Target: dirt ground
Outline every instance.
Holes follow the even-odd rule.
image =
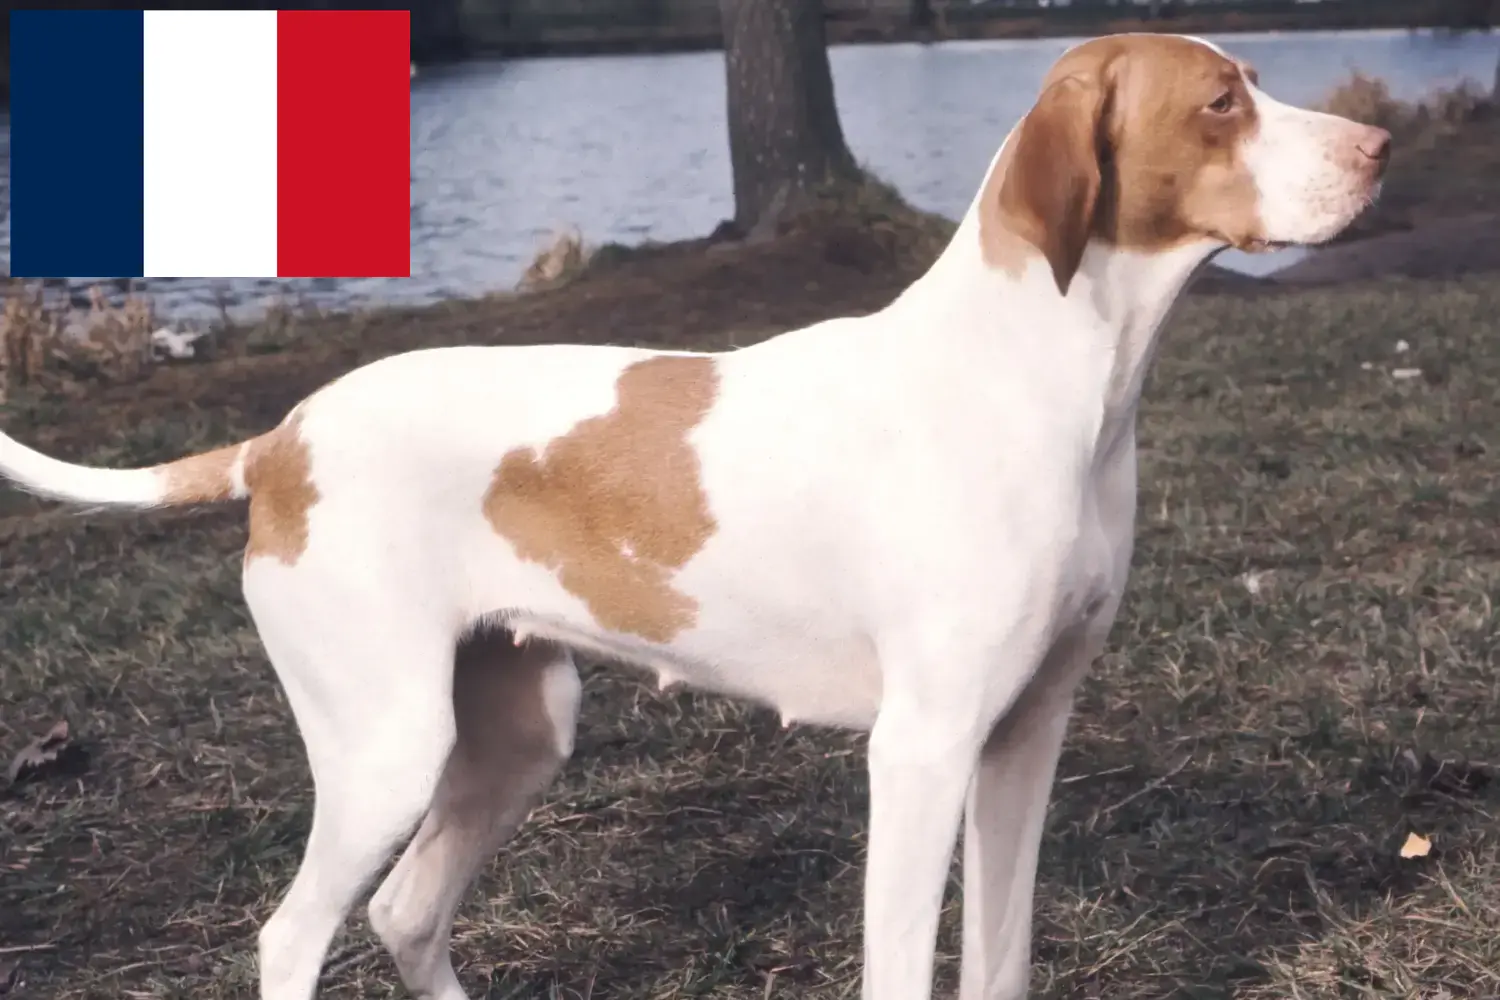
[[[1221,278],[1188,299],[1171,322],[1142,410],[1142,493],[1134,576],[1110,649],[1084,687],[1065,751],[1041,863],[1033,985],[1039,998],[1446,999],[1500,997],[1500,640],[1494,596],[1500,588],[1500,260],[1488,272],[1299,287]],[[75,748],[63,761],[0,793],[0,995],[33,998],[240,998],[254,995],[254,933],[290,880],[308,827],[311,793],[298,738],[237,593],[243,511],[80,516],[0,493],[0,763],[65,719]],[[780,725],[767,711],[707,696],[659,693],[632,674],[591,665],[575,761],[463,907],[454,940],[462,979],[476,997],[843,997],[857,994],[864,802],[863,736]],[[0,411],[6,430],[68,458],[120,465],[157,461],[267,429],[307,392],[361,361],[419,345],[570,340],[729,349],[825,316],[877,309],[919,272],[945,234],[929,220],[865,217],[749,249],[674,248],[621,261],[556,290],[413,310],[297,321],[226,345],[217,361],[160,368],[141,381],[19,395]],[[334,948],[325,997],[403,996],[360,915]],[[1401,180],[1399,159],[1385,232],[1419,215],[1466,214],[1484,205],[1452,200],[1467,181]],[[939,949],[942,986],[956,981],[957,868]],[[1500,193],[1474,167],[1471,196],[1496,209]],[[1400,856],[1411,833],[1431,841],[1425,857]]]

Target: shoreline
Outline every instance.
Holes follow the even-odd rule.
[[[1413,247],[1432,245],[1440,269],[1457,274],[1500,270],[1489,240],[1480,241],[1471,234],[1485,232],[1468,219],[1446,217],[1428,220],[1408,228],[1384,228],[1357,234],[1328,244],[1302,248],[1293,256],[1272,268],[1243,268],[1214,259],[1186,289],[1188,295],[1220,293],[1276,294],[1313,284],[1325,287],[1406,275]],[[304,301],[282,301],[260,309],[234,310],[211,319],[197,311],[163,310],[152,291],[103,282],[60,289],[51,279],[39,282],[54,300],[60,295],[67,299],[61,335],[82,341],[124,301],[135,296],[152,307],[154,327],[191,341],[272,326],[351,322],[385,313],[418,316],[430,310],[460,310],[479,302],[492,303],[533,295],[542,290],[559,291],[598,272],[586,265],[584,273],[535,289],[507,286],[429,301],[358,303],[325,307]],[[623,247],[623,264],[628,268],[638,253],[675,255],[701,252],[702,237],[645,247]],[[104,294],[109,309],[101,313],[90,304],[96,290],[114,288],[117,295]],[[1340,276],[1344,260],[1358,260],[1360,273]],[[1370,265],[1385,259],[1388,246],[1398,247],[1398,263]],[[1471,262],[1461,259],[1470,243],[1479,248],[1479,259]],[[1455,245],[1438,237],[1456,232],[1463,237]],[[1480,215],[1480,222],[1500,224],[1500,216]],[[934,214],[951,232],[958,222]],[[202,362],[189,355],[174,360]]]
[[[786,329],[838,315],[853,315],[881,308],[922,272],[953,233],[952,220],[913,212],[891,223],[900,234],[893,240],[877,239],[862,225],[843,220],[760,247],[734,247],[712,252],[701,238],[589,261],[582,268],[532,289],[465,296],[427,304],[393,303],[370,307],[275,311],[244,322],[198,326],[159,316],[137,330],[128,304],[95,310],[69,307],[59,329],[79,353],[63,365],[63,381],[44,376],[41,398],[72,395],[82,385],[139,386],[155,377],[210,381],[236,368],[243,375],[267,363],[278,369],[305,356],[327,378],[356,363],[415,347],[472,342],[474,323],[505,328],[499,343],[554,342],[559,318],[575,310],[588,316],[609,300],[605,312],[639,310],[644,299],[702,298],[687,311],[705,322],[666,336],[679,348],[716,351],[734,346],[741,327]],[[1267,272],[1249,273],[1211,261],[1184,291],[1186,297],[1277,299],[1314,291],[1353,292],[1389,281],[1444,282],[1500,273],[1500,212],[1428,218],[1407,228],[1382,229],[1312,248],[1303,257]],[[138,343],[154,360],[128,372],[110,374],[88,344]],[[818,274],[809,285],[840,292],[831,302],[820,302],[820,294],[784,296],[788,273]],[[602,342],[653,344],[657,337],[618,330]],[[753,300],[736,293],[734,309],[725,309],[726,284],[756,286]],[[642,326],[660,332],[675,325],[666,315]],[[0,387],[0,413],[6,409],[7,393]],[[701,294],[688,296],[686,286],[697,283]]]
[[[953,235],[957,220],[915,208],[876,178],[870,184],[768,244],[713,246],[708,236],[645,246],[595,245],[589,254],[572,253],[563,266],[539,270],[544,281],[524,292],[506,290],[449,298],[426,305],[383,301],[343,307],[310,299],[283,300],[252,317],[221,310],[219,323],[179,315],[149,287],[126,289],[123,297],[106,288],[70,290],[65,302],[54,287],[14,284],[13,321],[22,349],[19,387],[34,379],[59,388],[138,378],[159,350],[176,360],[202,362],[201,379],[210,380],[214,361],[237,357],[257,367],[279,354],[281,363],[306,361],[330,378],[357,359],[447,341],[555,342],[560,330],[627,343],[666,340],[686,349],[744,342],[747,329],[756,336],[831,317],[878,310],[925,270]],[[1463,90],[1439,91],[1417,106],[1394,101],[1379,83],[1360,78],[1332,93],[1327,100],[1350,118],[1386,125],[1404,138],[1380,200],[1334,241],[1282,266],[1238,269],[1217,261],[1195,282],[1191,292],[1278,297],[1314,286],[1351,286],[1388,279],[1457,277],[1476,272],[1500,274],[1500,191],[1493,182],[1500,168],[1500,113],[1488,97]],[[84,337],[65,336],[77,324]]]
[[[1329,243],[1299,248],[1276,266],[1244,268],[1213,259],[1184,291],[1189,296],[1222,294],[1276,296],[1312,288],[1340,288],[1389,279],[1439,280],[1478,273],[1500,273],[1500,212],[1492,209],[1461,215],[1441,214],[1410,220],[1369,221]],[[282,302],[262,310],[206,320],[194,313],[162,312],[151,291],[126,287],[123,300],[135,297],[151,306],[153,328],[189,344],[204,338],[210,344],[221,337],[258,336],[265,328],[283,328],[283,336],[296,328],[354,325],[397,315],[421,322],[421,317],[476,308],[491,309],[512,301],[541,299],[580,288],[586,295],[594,280],[629,276],[634,269],[655,272],[655,260],[689,260],[701,257],[709,247],[705,237],[639,247],[606,246],[604,257],[588,256],[581,269],[534,287],[499,288],[425,302],[391,302],[324,307],[307,302]],[[103,312],[88,303],[107,283],[68,288],[61,327],[63,337],[86,341],[99,323],[111,324],[124,304],[106,293]],[[933,256],[957,227],[957,220],[908,208],[912,217],[924,217],[941,231]],[[206,357],[189,354],[158,358],[158,363],[201,363],[216,360],[212,349]],[[296,351],[301,338],[276,336],[269,352]],[[727,248],[712,255],[730,265],[742,248]],[[47,280],[42,283],[54,299],[59,290]]]

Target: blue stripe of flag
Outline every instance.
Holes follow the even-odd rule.
[[[20,10],[11,13],[11,275],[20,277],[139,276],[144,272],[144,114],[143,103],[144,15],[139,11]]]

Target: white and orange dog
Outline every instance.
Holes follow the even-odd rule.
[[[361,892],[412,828],[421,827],[369,904],[370,919],[411,991],[425,1000],[463,1000],[447,943],[460,894],[517,826],[571,751],[580,692],[574,650],[653,670],[662,680],[752,698],[799,722],[869,728],[870,828],[865,888],[864,997],[915,1000],[930,996],[940,902],[960,823],[965,822],[962,999],[1019,998],[1027,993],[1033,887],[1046,807],[1076,685],[1102,647],[1126,586],[1136,501],[1136,411],[1159,328],[1188,279],[1219,250],[1327,241],[1375,198],[1388,155],[1387,132],[1277,102],[1258,89],[1254,71],[1209,43],[1177,36],[1120,35],[1078,44],[1051,69],[1036,104],[1005,141],[950,245],[927,273],[878,314],[819,323],[726,355],[575,346],[434,349],[407,353],[360,368],[308,397],[276,429],[239,445],[139,471],[96,470],[55,461],[0,435],[0,474],[42,494],[82,504],[155,506],[249,499],[243,591],[302,733],[316,788],[315,816],[299,874],[259,937],[263,1000],[310,1000],[330,941]]]

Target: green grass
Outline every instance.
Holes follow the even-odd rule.
[[[1500,676],[1494,595],[1500,591],[1500,282],[1493,278],[1243,297],[1191,297],[1171,323],[1142,416],[1141,506],[1134,576],[1111,646],[1084,688],[1063,760],[1041,863],[1034,982],[1037,997],[1428,1000],[1500,996],[1500,782]],[[12,753],[65,718],[92,755],[85,774],[40,779],[0,796],[0,963],[21,961],[22,995],[57,999],[251,997],[254,933],[292,877],[309,821],[310,789],[298,737],[237,593],[241,512],[85,516],[26,506],[0,523],[0,748]],[[517,839],[489,868],[463,908],[454,939],[462,979],[476,997],[856,996],[865,797],[863,737],[805,728],[783,732],[771,713],[708,696],[658,693],[632,674],[590,666],[576,758]],[[424,341],[536,339],[571,322],[562,309],[603,311],[614,338],[711,345],[701,334],[658,323],[656,299],[607,285],[583,295],[496,306],[456,306],[359,321],[360,350],[329,335],[323,360],[256,358],[60,406],[38,399],[11,407],[6,424],[74,455],[123,462],[152,460],[261,429],[309,384],[369,354]],[[325,997],[402,997],[360,915],[336,945]],[[729,315],[776,329],[804,317],[780,311],[745,318],[744,295],[696,289],[672,302],[680,323],[722,330]],[[832,276],[801,269],[821,290],[792,312],[878,303],[891,289],[871,287],[843,302]],[[956,981],[958,899],[951,896],[938,952],[944,988]],[[1433,838],[1432,855],[1404,861],[1397,850],[1410,831]],[[1393,380],[1395,367],[1421,367],[1423,377]],[[549,318],[540,328],[521,322],[529,308]]]

